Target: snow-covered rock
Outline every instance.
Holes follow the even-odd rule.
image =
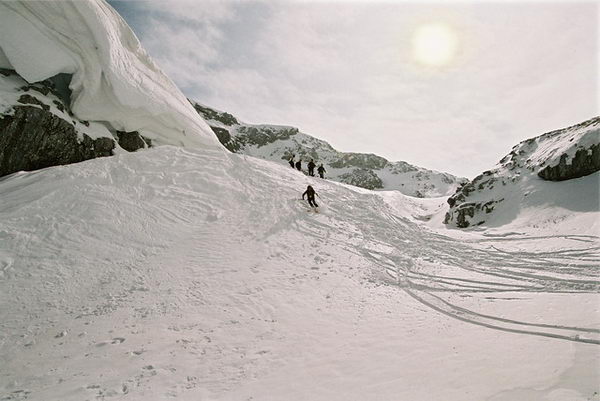
[[[419,197],[434,197],[447,196],[453,193],[459,185],[468,180],[448,174],[417,167],[403,161],[391,162],[382,157],[372,154],[338,152],[328,143],[302,132],[297,128],[288,126],[268,125],[252,125],[241,122],[231,114],[216,110],[191,100],[194,107],[209,124],[223,145],[232,152],[245,154],[277,162],[287,166],[290,158],[295,155],[295,161],[302,160],[302,167],[305,171],[307,164],[312,158],[318,166],[322,162],[326,170],[326,178],[373,190],[397,190],[407,195]]]
[[[212,131],[170,79],[154,64],[124,20],[104,0],[86,0],[80,1],[18,2],[0,2],[0,69],[16,71],[17,77],[7,77],[4,73],[0,85],[0,111],[3,116],[3,126],[13,124],[11,138],[30,142],[37,153],[48,160],[38,166],[68,163],[97,156],[88,150],[97,146],[90,143],[83,143],[88,130],[75,127],[76,123],[96,125],[90,129],[97,132],[89,138],[103,137],[107,145],[115,140],[126,143],[125,148],[133,149],[142,145],[141,137],[149,139],[153,145],[171,144],[179,146],[221,148]],[[69,141],[69,152],[86,154],[60,158],[61,144],[52,138],[58,125],[63,139],[77,136],[80,146]],[[27,103],[29,113],[44,121],[36,125],[34,137],[29,129],[20,137],[25,110],[17,103]],[[44,93],[22,97],[22,88],[35,83],[42,83],[29,88],[54,87],[55,93]],[[19,153],[29,146],[22,143],[14,143]],[[111,154],[110,147],[102,146],[101,155]],[[15,150],[4,148],[4,155]]]
[[[461,228],[465,228],[474,225],[508,223],[507,216],[517,217],[513,211],[532,206],[555,204],[569,191],[568,185],[561,183],[551,183],[547,181],[561,181],[577,179],[594,175],[585,181],[589,183],[589,194],[575,193],[569,204],[574,207],[586,199],[590,201],[584,209],[590,211],[595,202],[598,209],[598,172],[600,168],[600,117],[596,117],[570,127],[553,131],[524,141],[514,146],[510,153],[503,158],[494,169],[486,171],[461,187],[448,199],[449,209],[445,216],[444,223]]]
[[[0,177],[22,170],[35,170],[55,165],[69,164],[93,158],[112,155],[118,146],[109,131],[103,125],[80,120],[71,114],[69,108],[58,95],[52,82],[48,80],[29,85],[13,71],[0,70],[0,139]]]

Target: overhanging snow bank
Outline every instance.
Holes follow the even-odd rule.
[[[84,1],[36,2],[0,2],[0,67],[13,68],[29,82],[37,82],[62,73],[74,74],[70,86],[73,95],[71,107],[74,114],[82,120],[109,122],[116,130],[129,131],[138,131],[158,144],[167,144],[196,147],[220,147],[213,133],[175,85],[149,57],[132,31],[120,16],[104,0],[88,0]]]

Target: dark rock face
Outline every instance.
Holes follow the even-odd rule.
[[[235,153],[239,151],[240,147],[239,143],[233,138],[228,130],[223,128],[211,126],[210,127],[217,137],[220,143],[226,147],[230,152]]]
[[[215,110],[205,107],[193,102],[188,99],[188,100],[199,114],[206,120],[213,120],[218,121],[222,123],[227,126],[230,126],[239,124],[238,120],[232,115],[228,113],[224,112],[219,112]]]
[[[488,214],[492,212],[497,204],[503,201],[504,199],[484,201],[472,201],[468,202],[470,195],[476,192],[491,190],[497,185],[499,178],[495,171],[485,171],[470,182],[467,182],[457,188],[456,192],[446,200],[451,209],[445,214],[444,224],[454,223],[458,228],[466,228],[470,226],[475,215],[482,211]],[[476,224],[481,224],[485,222],[481,221]]]
[[[279,140],[285,140],[298,133],[298,129],[294,128],[278,128],[266,126],[260,126],[256,127],[250,126],[239,126],[235,137],[226,129],[220,127],[210,126],[222,145],[232,152],[237,153],[246,146],[255,146],[259,148],[268,144],[273,143]]]
[[[353,153],[347,153],[343,154],[341,158],[331,163],[330,162],[331,167],[337,168],[352,167],[375,169],[380,169],[385,167],[388,163],[388,162],[385,158],[371,154]]]
[[[119,145],[124,149],[129,152],[133,152],[139,149],[145,148],[151,146],[151,141],[148,139],[140,135],[138,131],[124,132],[126,131],[117,131],[116,133],[118,140]]]
[[[538,176],[543,179],[551,181],[561,181],[581,177],[600,171],[600,145],[596,144],[587,149],[580,149],[577,151],[570,164],[567,164],[567,154],[562,154],[558,165],[552,167],[548,166],[542,169],[538,172]]]
[[[371,190],[383,188],[383,183],[381,179],[371,170],[367,169],[356,169],[351,172],[344,174],[339,177],[341,182]]]
[[[281,140],[289,139],[292,136],[298,134],[298,129],[292,128],[277,129],[266,126],[257,127],[247,126],[240,126],[238,129],[238,134],[236,139],[239,141],[240,145],[253,145],[259,147]]]
[[[457,228],[467,228],[470,224],[468,217],[473,218],[475,214],[476,206],[478,206],[474,203],[463,203],[455,210],[452,213],[448,212],[445,214],[444,224],[448,224],[455,218]]]
[[[18,100],[19,103],[24,104],[31,104],[40,106],[45,111],[47,111],[51,108],[36,98],[28,94],[24,94],[23,96],[22,94]]]
[[[393,174],[397,174],[413,172],[417,172],[418,170],[416,167],[409,164],[403,161],[398,161],[400,162],[389,163],[390,167],[390,172]],[[380,161],[379,164],[381,164]]]
[[[497,200],[493,200],[486,202],[468,202],[459,204],[456,208],[451,207],[451,208],[445,215],[444,224],[448,224],[454,221],[458,228],[468,228],[471,224],[471,219],[473,219],[478,212],[483,211],[487,214],[491,213],[497,204],[503,201],[505,199],[501,199]],[[485,223],[483,221],[479,221],[477,225]]]
[[[22,170],[34,170],[52,166],[74,163],[94,158],[112,155],[116,143],[110,138],[100,138],[94,140],[84,134],[83,140],[79,141],[75,126],[42,108],[23,105],[25,106],[14,106],[14,114],[3,116],[0,120],[0,177]],[[27,98],[30,103],[36,103]]]

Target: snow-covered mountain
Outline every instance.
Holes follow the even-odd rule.
[[[219,147],[218,142],[201,115],[208,121],[222,143],[230,150],[283,163],[293,154],[304,159],[304,169],[310,157],[325,165],[327,178],[369,189],[395,189],[412,196],[423,197],[437,197],[451,194],[464,179],[398,162],[393,163],[372,154],[340,153],[326,143],[290,127],[242,124],[232,116],[194,103],[197,114],[184,96],[147,55],[128,26],[110,6],[101,1],[77,1],[73,2],[4,2],[0,4],[0,147],[0,177],[21,170],[34,170],[54,165],[61,165],[156,145],[200,146]]]
[[[456,177],[452,175],[418,167],[402,161],[391,162],[382,157],[372,154],[338,152],[329,143],[304,133],[293,127],[261,124],[257,125],[245,124],[229,113],[216,110],[195,101],[191,101],[195,108],[209,124],[223,145],[231,151],[273,161],[288,166],[288,161],[293,154],[296,161],[302,158],[302,168],[306,172],[308,162],[313,159],[317,165],[323,163],[326,170],[326,178],[372,190],[397,190],[404,194],[419,197],[440,197],[452,194],[458,186],[466,182],[465,178]]]
[[[440,220],[426,218],[443,207],[443,199],[420,199],[393,191],[371,191],[329,180],[309,177],[275,162],[224,151],[209,128],[162,73],[154,69],[122,20],[101,0],[66,2],[0,2],[0,45],[7,56],[1,82],[4,146],[27,150],[30,136],[38,137],[30,156],[64,148],[67,158],[108,150],[116,156],[7,175],[0,180],[0,401],[161,400],[271,400],[310,401],[372,400],[451,401],[598,400],[600,346],[600,297],[597,271],[599,211],[584,203],[597,201],[586,186],[598,173],[560,183],[543,194],[557,206],[566,185],[582,200],[568,203],[569,214],[541,224],[515,224],[525,216],[545,213],[543,203],[530,210],[516,209],[516,220],[506,227],[470,232],[448,229]],[[299,196],[310,183],[320,195],[318,214]],[[120,151],[132,145],[146,147],[148,139],[162,145],[140,152]],[[568,167],[548,170],[549,177],[564,177]],[[18,164],[18,157],[4,155],[5,159]],[[50,56],[62,50],[69,58]]]
[[[181,146],[221,148],[211,130],[169,78],[150,59],[127,24],[105,1],[62,1],[32,2],[0,1],[0,111],[2,115],[0,143],[0,176],[23,169],[27,170],[74,162],[115,153],[122,149],[145,147],[151,140],[155,145],[170,144]]]
[[[548,219],[558,220],[574,212],[595,212],[599,209],[600,133],[600,117],[596,117],[573,126],[553,131],[524,141],[514,146],[510,153],[503,158],[494,169],[484,172],[465,185],[459,188],[448,200],[450,207],[445,216],[444,223],[463,228],[475,225],[498,226],[509,223],[518,216],[521,209],[535,210],[531,218],[542,224]]]

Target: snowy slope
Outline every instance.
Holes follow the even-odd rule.
[[[404,194],[419,197],[438,197],[451,195],[461,183],[465,183],[466,179],[448,174],[417,167],[403,161],[391,162],[382,157],[371,154],[347,153],[337,151],[329,143],[306,134],[293,127],[272,125],[252,125],[241,122],[231,114],[213,109],[197,102],[191,101],[195,108],[209,124],[224,145],[231,151],[277,162],[289,168],[288,161],[292,155],[296,155],[295,160],[302,159],[302,167],[306,172],[308,162],[313,158],[317,166],[322,162],[326,170],[326,178],[373,190],[397,190]]]
[[[0,2],[0,68],[15,70],[22,77],[30,83],[44,80],[60,73],[70,74],[71,110],[78,119],[104,123],[112,130],[139,131],[144,137],[152,139],[155,144],[169,144],[195,147],[199,146],[220,147],[209,127],[197,114],[174,84],[150,59],[131,30],[118,14],[104,0],[83,0],[79,1],[54,1],[24,2],[8,1]]]
[[[545,226],[550,232],[558,221],[575,219],[579,221],[572,225],[574,231],[600,231],[600,222],[593,218],[600,208],[600,117],[596,117],[576,125],[544,134],[519,143],[498,164],[495,168],[483,173],[459,189],[448,200],[450,207],[446,213],[444,222],[452,226],[465,227],[482,224],[486,227],[496,227],[510,224],[524,226],[532,225]]]
[[[429,230],[422,219],[443,200],[417,199],[393,192],[375,192],[309,177],[271,162],[216,150],[189,150],[168,146],[29,173],[16,173],[0,182],[0,400],[76,400],[95,399],[152,400],[426,400],[598,400],[600,320],[597,268],[600,257],[596,232],[565,233],[559,221],[551,234],[475,233]],[[321,214],[311,213],[298,196],[310,182],[321,196]]]

